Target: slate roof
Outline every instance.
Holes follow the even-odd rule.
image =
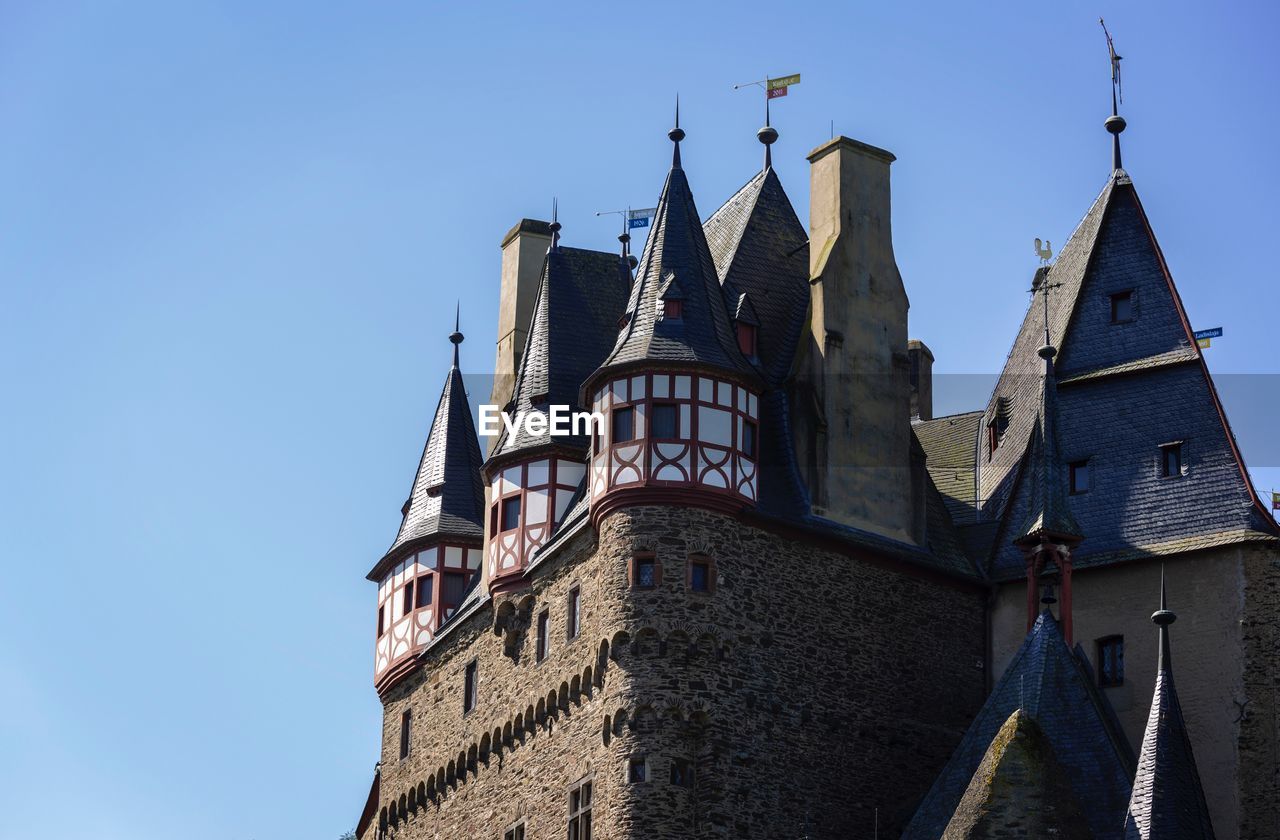
[[[617,335],[616,344],[592,379],[607,369],[647,362],[662,362],[718,368],[754,383],[760,377],[738,349],[736,336],[689,184],[679,161],[679,143],[675,143],[675,157],[657,206],[653,227],[645,246],[625,311],[627,323]],[[661,318],[660,291],[673,280],[679,285],[683,302],[681,318]]]
[[[1043,535],[1066,538],[1078,538],[1084,535],[1071,512],[1066,496],[1067,488],[1066,468],[1062,460],[1058,444],[1057,430],[1058,420],[1057,395],[1053,357],[1056,350],[1047,344],[1038,350],[1043,362],[1040,405],[1032,435],[1032,446],[1024,469],[1029,476],[1029,512],[1015,541],[1022,542]]]
[[[904,833],[903,840],[937,840],[951,821],[970,783],[1002,726],[1018,708],[1036,721],[1057,758],[1097,840],[1119,840],[1123,835],[1124,814],[1130,795],[1134,761],[1111,706],[1092,681],[1092,669],[1079,646],[1074,652],[1067,647],[1057,621],[1046,611],[1036,623],[918,809]]]
[[[409,497],[402,509],[402,521],[396,537],[391,546],[367,576],[372,580],[379,580],[384,570],[408,544],[444,537],[478,540],[483,538],[483,487],[480,469],[483,462],[474,423],[457,360],[456,344],[453,363],[449,371],[424,448]]]
[[[552,247],[545,257],[525,346],[509,406],[518,413],[545,412],[548,405],[567,405],[571,411],[581,410],[579,392],[584,380],[596,369],[612,346],[631,284],[630,269],[619,255],[567,247]],[[491,461],[551,443],[549,436],[529,436],[522,425],[513,437],[503,429],[490,455]],[[554,441],[557,446],[586,450],[587,436],[557,436]]]
[[[973,463],[977,476],[975,517],[955,516],[969,549],[984,559],[992,579],[1015,579],[1025,574],[1025,560],[1012,542],[1034,524],[1038,513],[1032,500],[1049,488],[1055,495],[1054,503],[1071,514],[1085,540],[1072,554],[1076,567],[1094,566],[1149,554],[1159,546],[1251,532],[1256,541],[1270,541],[1278,531],[1253,489],[1175,287],[1129,175],[1117,169],[1051,267],[1037,278],[1051,284],[1048,310],[1049,342],[1060,350],[1055,360],[1058,458],[1047,462],[1053,485],[1039,481],[1047,466],[1036,444],[1043,399],[1042,363],[1035,352],[1045,342],[1043,298],[1034,295],[974,439]],[[1169,479],[1159,475],[1159,445],[1184,440],[1185,475]],[[1065,498],[1068,462],[1089,461],[1089,491]],[[982,427],[1003,410],[1009,423],[996,451],[988,457]],[[1135,316],[1131,322],[1113,323],[1109,314],[1112,294],[1131,292]]]
[[[996,735],[973,776],[955,813],[942,835],[942,840],[992,840],[1011,837],[1050,838],[1057,840],[1094,840],[1091,831],[1073,792],[1065,770],[1055,756],[1050,742],[1033,718],[1020,709],[1014,711]]]
[[[1159,627],[1159,652],[1156,684],[1125,823],[1125,840],[1212,840],[1214,834],[1205,798],[1196,767],[1191,743],[1174,684],[1168,626],[1176,618],[1166,607],[1164,587],[1162,580],[1161,607],[1151,618]]]
[[[770,167],[757,174],[723,205],[702,225],[727,300],[736,317],[758,325],[756,340],[759,368],[769,386],[778,386],[788,378],[808,313],[810,298],[808,280],[808,234],[796,214],[774,170]]]
[[[981,410],[915,422],[911,427],[926,455],[926,470],[945,500],[948,512],[957,526],[975,522],[977,505],[976,464],[975,455],[984,414]]]

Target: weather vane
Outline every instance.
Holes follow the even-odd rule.
[[[1035,252],[1040,259],[1042,265],[1047,265],[1053,254],[1051,243],[1047,240],[1043,241],[1038,237],[1034,239],[1035,247]]]
[[[1106,27],[1104,20],[1100,17],[1099,22],[1104,31],[1107,43],[1110,59],[1113,90],[1113,96],[1123,103],[1121,77],[1121,68],[1120,63],[1123,57],[1116,53],[1113,41]]]

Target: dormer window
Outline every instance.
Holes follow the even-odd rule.
[[[739,322],[736,324],[738,345],[740,350],[744,356],[751,358],[756,356],[756,329],[755,325]]]
[[[683,301],[675,299],[663,300],[663,320],[678,320],[682,318],[683,308]]]
[[[1162,478],[1179,477],[1183,475],[1183,446],[1181,442],[1175,442],[1160,445],[1160,472]]]

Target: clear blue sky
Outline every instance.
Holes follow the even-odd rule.
[[[681,93],[686,166],[704,217],[757,169],[761,97],[730,86],[765,74],[803,73],[803,83],[777,104],[775,162],[802,218],[807,218],[807,152],[834,130],[893,150],[896,253],[913,303],[911,332],[934,347],[939,373],[968,374],[976,386],[941,410],[981,406],[1026,306],[1035,235],[1062,243],[1102,186],[1109,168],[1107,62],[1097,15],[1104,13],[1125,59],[1125,156],[1195,324],[1227,329],[1208,355],[1230,411],[1259,485],[1280,485],[1274,429],[1280,289],[1275,282],[1280,116],[1274,4],[882,3],[594,3],[0,2],[0,368],[3,384],[0,514],[4,572],[0,595],[0,835],[72,838],[335,838],[355,823],[377,756],[379,707],[371,684],[375,589],[362,576],[391,541],[447,364],[454,300],[462,299],[464,369],[478,374],[492,368],[500,236],[521,216],[545,216],[558,195],[566,244],[613,249],[617,223],[593,211],[655,202],[669,161],[672,97]]]

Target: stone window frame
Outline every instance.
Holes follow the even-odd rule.
[[[592,833],[595,798],[595,775],[592,773],[580,778],[569,786],[567,797],[568,814],[566,823],[570,840],[590,840]],[[585,787],[587,791],[587,804],[582,806],[581,793]],[[575,809],[574,794],[579,794],[578,804]],[[585,819],[586,831],[582,830],[584,815]]]
[[[696,769],[696,762],[692,759],[681,756],[672,759],[670,766],[670,781],[673,786],[691,790],[695,785],[697,776]],[[682,773],[684,774],[684,781],[678,781],[677,776]]]
[[[479,681],[478,664],[478,658],[473,658],[464,666],[463,703],[463,717],[469,716],[478,706],[478,685]]]
[[[503,834],[503,840],[525,840],[527,827],[527,823],[526,818],[522,817],[506,827]]]
[[[570,587],[565,597],[566,613],[565,629],[566,633],[566,642],[572,642],[581,637],[582,633],[581,621],[582,587],[580,582],[574,582]]]
[[[627,756],[624,772],[624,782],[629,785],[646,784],[652,781],[652,763],[650,757],[647,753],[634,753]],[[641,778],[635,778],[635,772],[637,767],[641,768]]]
[[[550,608],[544,608],[537,616],[535,620],[535,664],[540,664],[548,659],[550,647]]]
[[[688,555],[686,563],[685,586],[688,593],[695,596],[706,597],[714,595],[717,587],[717,565],[715,559],[707,553],[693,552]],[[707,588],[703,590],[694,590],[693,585],[693,569],[696,564],[705,564],[707,568]]]
[[[662,579],[662,564],[654,551],[636,551],[630,559],[628,566],[628,579],[631,591],[650,592],[655,591],[661,587]],[[642,561],[651,561],[653,565],[653,584],[649,586],[642,586],[639,582],[639,566]]]
[[[411,745],[412,709],[410,708],[402,711],[400,725],[399,760],[403,761],[407,760],[411,752]]]

